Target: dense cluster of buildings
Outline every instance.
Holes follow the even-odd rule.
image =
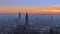
[[[59,34],[60,33],[60,26],[55,26],[54,22],[53,22],[53,16],[51,16],[51,20],[50,20],[50,23],[49,26],[46,25],[31,25],[29,24],[29,16],[28,13],[26,12],[26,15],[25,15],[25,21],[24,24],[21,24],[21,13],[19,12],[19,18],[11,21],[8,21],[6,23],[10,22],[9,23],[12,22],[13,24],[10,24],[10,25],[8,24],[6,25],[6,24],[4,24],[5,22],[3,22],[4,25],[2,25],[2,27],[0,27],[0,34]],[[38,19],[37,19],[38,20]],[[14,23],[13,22],[14,22]],[[8,25],[9,25],[9,26]],[[7,26],[8,26],[8,27]]]
[[[29,16],[27,12],[25,17],[25,24],[22,25],[21,24],[17,25],[16,29],[14,34],[49,34],[50,27],[52,28],[51,26],[53,25],[50,24],[51,25],[50,27],[49,26],[32,26],[29,24]],[[53,22],[53,16],[51,16],[51,22]],[[19,15],[19,19],[20,19],[20,15]],[[20,14],[20,13],[19,13]]]
[[[41,25],[39,26],[37,25],[37,26],[32,26],[29,24],[29,16],[27,12],[25,17],[25,24],[22,25],[20,24],[20,25],[17,25],[15,32],[14,32],[14,34],[59,34],[60,32],[59,31],[60,29],[58,29],[59,27],[56,27],[53,21],[53,16],[51,16],[51,20],[50,20],[50,23],[49,26],[42,26]],[[19,17],[20,20],[21,16],[19,15],[20,17]],[[20,14],[20,13],[19,13]],[[58,29],[58,30],[57,29]]]

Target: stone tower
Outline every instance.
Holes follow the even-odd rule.
[[[25,21],[25,25],[29,25],[28,13],[26,11]]]
[[[30,33],[30,29],[29,22],[28,13],[26,11],[25,22],[25,34],[29,34]]]
[[[19,11],[19,19],[21,19],[21,13]]]

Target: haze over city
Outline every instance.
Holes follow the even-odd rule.
[[[60,0],[0,0],[0,34],[60,34]]]

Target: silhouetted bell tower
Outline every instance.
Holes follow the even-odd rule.
[[[28,13],[26,11],[25,21],[25,25],[29,25]]]
[[[29,23],[28,13],[26,11],[25,22],[25,34],[29,34],[30,31],[28,30],[30,30]]]
[[[19,19],[21,19],[21,13],[19,11]]]

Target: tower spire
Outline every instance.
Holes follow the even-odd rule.
[[[21,13],[19,11],[19,19],[21,19]]]
[[[26,29],[25,34],[29,34],[30,30],[29,32],[30,28],[29,23],[28,14],[28,13],[26,11],[25,22],[25,31]]]
[[[26,25],[30,24],[27,22],[29,22],[28,17],[28,13],[26,11],[25,21],[25,25]]]

